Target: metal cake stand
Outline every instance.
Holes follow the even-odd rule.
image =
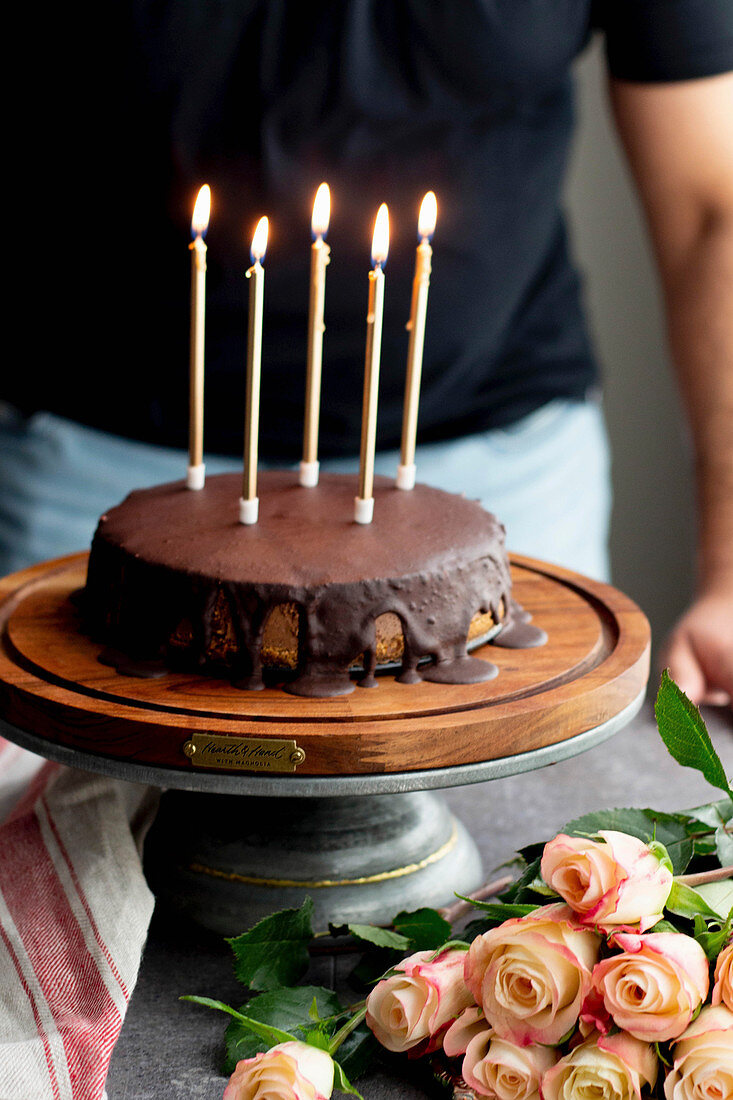
[[[69,597],[84,581],[86,554],[40,565],[0,581],[0,734],[51,760],[163,790],[159,812],[146,844],[146,871],[157,897],[216,933],[234,935],[267,913],[314,898],[316,927],[355,921],[383,922],[401,909],[443,904],[476,888],[483,878],[477,846],[434,790],[501,778],[558,762],[593,747],[622,729],[642,707],[648,673],[650,628],[640,609],[616,589],[532,559],[512,558],[514,594],[548,633],[547,646],[524,651],[495,648],[477,651],[499,665],[499,676],[487,683],[470,685],[400,684],[385,673],[377,688],[334,699],[299,699],[276,689],[244,694],[225,682],[178,672],[150,681],[120,676],[98,661],[100,647],[82,633]]]

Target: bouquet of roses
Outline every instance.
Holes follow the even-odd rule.
[[[670,1100],[731,1100],[733,1096],[733,793],[697,710],[665,673],[655,705],[659,730],[670,752],[682,764],[698,768],[726,797],[686,813],[639,810],[601,811],[576,820],[548,842],[521,851],[522,873],[493,900],[463,899],[450,909],[398,914],[388,929],[354,924],[330,932],[348,935],[365,949],[357,974],[364,981],[373,965],[382,969],[363,1002],[345,1009],[330,990],[297,984],[308,965],[312,904],[271,916],[231,942],[237,976],[256,994],[240,1011],[204,997],[185,998],[230,1013],[226,1100],[328,1100],[334,1089],[360,1096],[352,1082],[381,1054],[408,1057],[426,1066],[459,1097],[489,1097],[502,1100],[630,1100],[653,1096]],[[450,922],[475,907],[477,917],[457,934]]]

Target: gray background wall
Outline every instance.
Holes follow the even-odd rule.
[[[693,576],[693,503],[690,450],[667,353],[659,288],[640,208],[609,117],[601,52],[596,41],[577,67],[579,127],[567,188],[567,201],[576,255],[586,280],[586,301],[604,375],[605,406],[613,453],[614,507],[611,542],[613,582],[641,605],[651,619],[655,650],[691,595]]]

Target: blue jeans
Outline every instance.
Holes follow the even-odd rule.
[[[607,539],[611,499],[608,450],[601,408],[595,403],[556,400],[506,429],[481,432],[457,440],[426,445],[417,449],[417,476],[420,481],[479,500],[506,524],[508,549],[569,567],[597,579],[608,579]],[[42,412],[25,419],[14,410],[0,404],[0,576],[43,560],[88,548],[99,516],[120,501],[130,490],[186,477],[187,455],[183,452],[118,438]],[[399,459],[397,451],[377,455],[376,471],[394,477]],[[236,460],[206,456],[207,475],[240,467]],[[323,462],[322,469],[357,472],[357,459]]]

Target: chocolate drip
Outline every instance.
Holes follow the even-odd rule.
[[[162,660],[152,660],[148,661],[133,658],[110,647],[106,647],[98,656],[99,662],[115,669],[119,674],[136,678],[147,679],[158,679],[168,675],[169,669]]]
[[[489,643],[501,648],[532,648],[544,645],[547,641],[547,635],[545,631],[531,624],[532,616],[522,606],[512,599],[509,605],[509,611],[501,630]]]
[[[495,644],[537,645],[545,638],[510,602],[510,581],[502,526],[475,502],[420,485],[410,492],[398,491],[385,479],[377,479],[374,523],[365,528],[353,523],[353,478],[326,474],[316,489],[303,489],[289,471],[270,471],[261,476],[260,523],[248,528],[237,521],[238,475],[209,478],[204,490],[193,492],[178,484],[136,492],[101,520],[93,543],[84,603],[84,617],[91,631],[127,658],[115,666],[129,673],[158,662],[229,675],[235,685],[252,691],[263,688],[263,637],[270,612],[280,604],[299,608],[298,672],[284,690],[298,695],[332,696],[355,690],[349,669],[363,654],[362,688],[377,686],[375,620],[389,611],[401,620],[405,647],[399,682],[475,683],[493,678],[497,671],[492,663],[467,655],[466,639],[473,614],[510,606],[509,617]]]
[[[454,684],[468,684],[489,681],[498,675],[498,668],[492,663],[482,659],[466,655],[448,659],[441,660],[432,665],[427,666],[421,673],[421,679],[432,682]]]

